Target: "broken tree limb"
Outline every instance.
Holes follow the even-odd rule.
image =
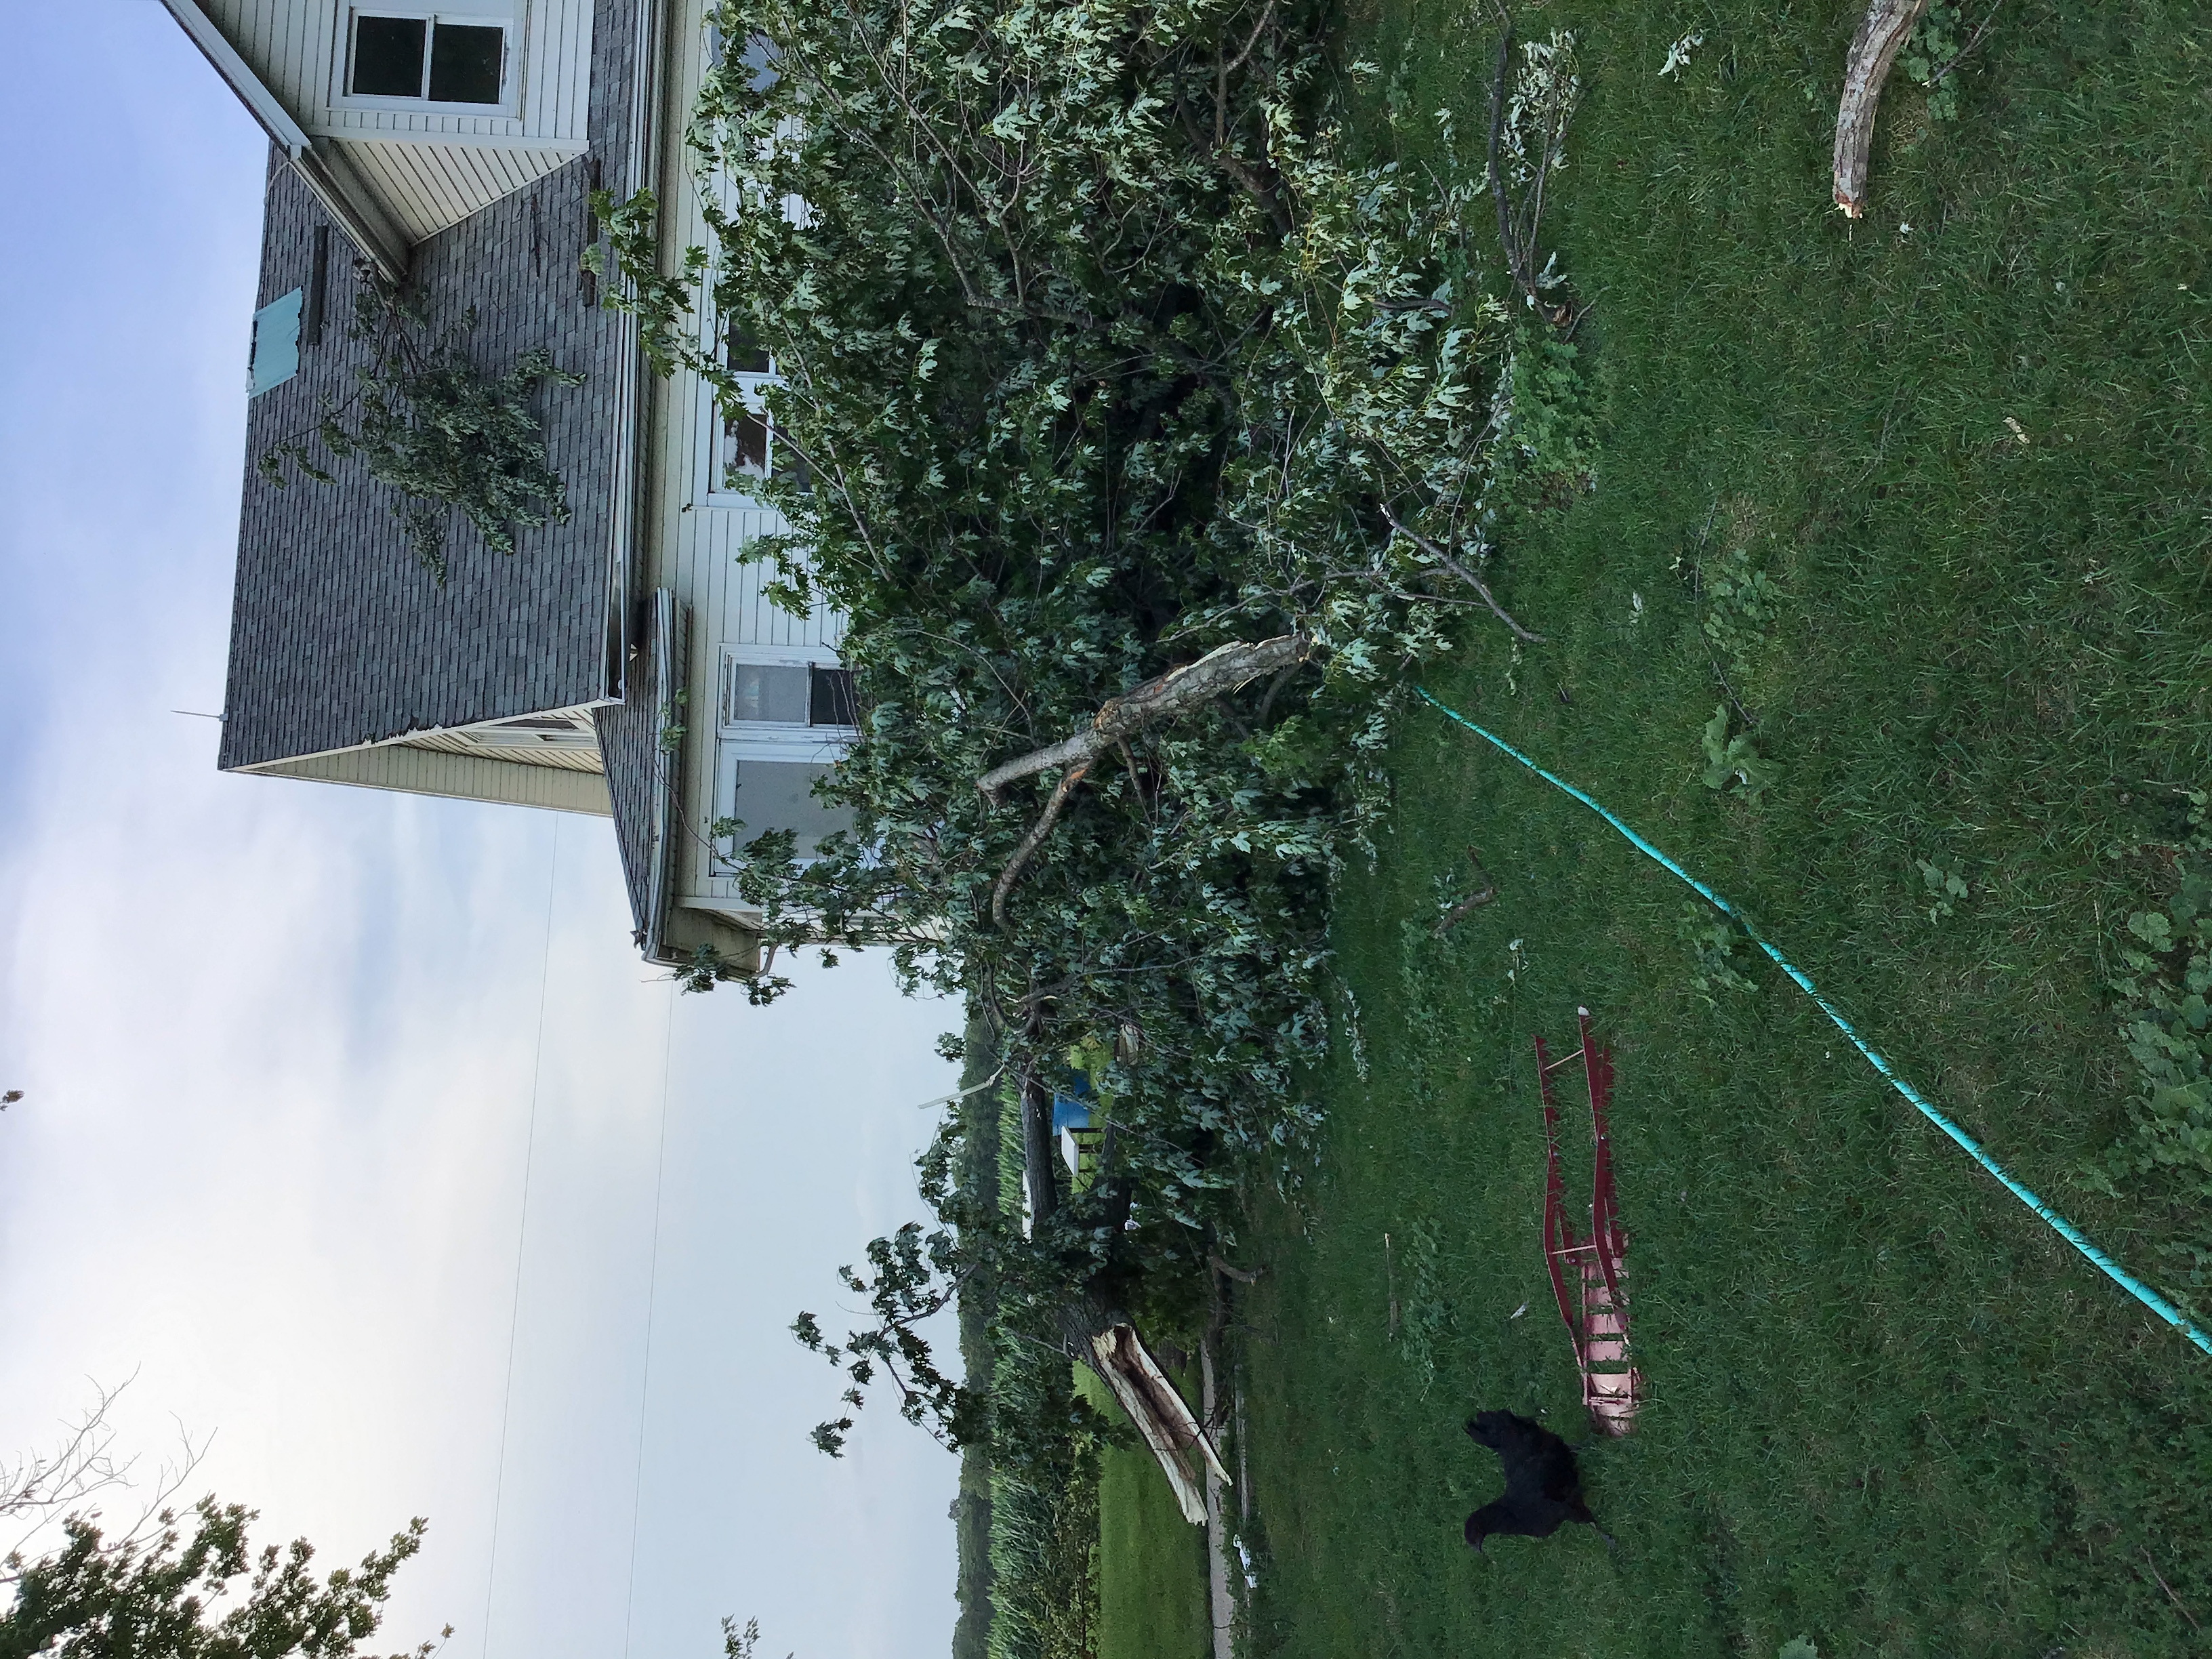
[[[1513,281],[1533,301],[1537,295],[1527,254],[1516,233],[1501,165],[1501,143],[1514,40],[1510,14],[1506,16],[1501,38],[1492,94],[1487,150],[1487,167],[1498,216],[1501,243]]]
[[[1063,740],[996,768],[977,781],[980,792],[994,801],[1006,785],[1042,772],[1087,764],[1125,738],[1153,726],[1175,720],[1257,678],[1305,661],[1312,651],[1311,639],[1294,633],[1256,642],[1232,641],[1104,703],[1087,726]]]
[[[1119,1322],[1090,1337],[1091,1364],[1113,1393],[1165,1474],[1186,1521],[1203,1526],[1207,1517],[1204,1483],[1208,1474],[1224,1486],[1232,1484],[1207,1435],[1185,1400],[1153,1361],[1133,1326]]]
[[[1235,1267],[1216,1254],[1209,1254],[1207,1257],[1208,1265],[1213,1273],[1243,1285],[1251,1285],[1257,1282],[1261,1275],[1261,1270],[1247,1270]]]
[[[1929,0],[1872,0],[1850,47],[1838,112],[1833,153],[1833,189],[1835,204],[1851,219],[1863,216],[1867,170],[1881,91],[1900,48],[1926,9]]]
[[[1526,629],[1500,606],[1486,584],[1449,555],[1439,544],[1407,527],[1386,501],[1381,504],[1383,516],[1394,531],[1402,535],[1437,561],[1445,569],[1473,588],[1493,614],[1519,638],[1527,642],[1544,642],[1545,637]]]
[[[990,910],[994,927],[1004,928],[1006,900],[1026,865],[1052,830],[1074,787],[1080,783],[1091,768],[1088,761],[1071,768],[1059,781],[1037,821],[1018,845],[995,883],[991,894]]]

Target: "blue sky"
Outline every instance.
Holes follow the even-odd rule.
[[[416,1513],[431,1517],[427,1552],[403,1575],[382,1645],[407,1646],[451,1621],[453,1658],[716,1655],[720,1615],[757,1616],[778,1655],[940,1654],[953,1619],[952,1458],[879,1407],[837,1464],[805,1443],[836,1389],[784,1328],[802,1305],[833,1319],[846,1302],[831,1270],[917,1210],[910,1161],[933,1121],[915,1104],[954,1086],[930,1044],[955,1012],[899,1000],[878,963],[815,975],[775,1010],[676,994],[632,954],[611,831],[599,821],[215,773],[216,723],[170,711],[221,708],[264,150],[259,134],[154,0],[89,0],[20,15],[0,70],[17,254],[0,337],[0,1087],[27,1091],[0,1128],[0,1455],[36,1447],[102,1382],[136,1375],[118,1411],[125,1442],[157,1462],[179,1424],[216,1439],[194,1484],[262,1508],[268,1537],[311,1536],[330,1565],[356,1558]]]

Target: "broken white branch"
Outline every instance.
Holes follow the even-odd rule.
[[[1255,679],[1304,661],[1311,653],[1312,641],[1302,635],[1287,635],[1254,643],[1232,641],[1194,662],[1170,672],[1104,703],[1090,724],[1066,739],[996,768],[979,780],[978,790],[994,801],[1006,785],[1040,773],[1087,764],[1128,737],[1153,726],[1175,720]]]

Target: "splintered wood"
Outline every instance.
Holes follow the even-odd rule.
[[[1207,1516],[1205,1478],[1208,1472],[1224,1486],[1233,1485],[1204,1428],[1181,1395],[1153,1360],[1132,1326],[1119,1323],[1091,1337],[1091,1346],[1095,1368],[1109,1386],[1165,1473],[1185,1519],[1194,1525],[1205,1525]]]

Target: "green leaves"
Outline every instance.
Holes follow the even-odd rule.
[[[608,302],[638,314],[653,362],[696,372],[724,399],[740,391],[713,344],[735,331],[772,356],[785,384],[765,395],[777,438],[805,459],[812,489],[763,482],[793,528],[754,550],[778,564],[777,595],[840,611],[862,707],[859,738],[819,791],[854,818],[801,866],[787,835],[732,846],[738,889],[778,950],[884,946],[908,987],[965,997],[1000,1037],[1011,1076],[1050,1078],[1080,1048],[1118,1126],[1111,1172],[1033,1234],[933,1200],[958,1247],[878,1239],[865,1274],[869,1320],[836,1347],[853,1388],[893,1387],[905,1411],[957,1439],[973,1401],[941,1385],[916,1320],[953,1275],[988,1271],[1004,1329],[1058,1345],[1055,1310],[1237,1224],[1225,1194],[1247,1171],[1278,1171],[1315,1129],[1304,1077],[1329,1044],[1328,907],[1334,874],[1380,819],[1388,716],[1407,672],[1446,649],[1458,611],[1487,611],[1501,470],[1584,465],[1572,352],[1520,337],[1493,295],[1480,163],[1416,175],[1346,155],[1318,76],[1323,13],[1257,0],[1079,0],[1043,8],[1028,0],[727,0],[714,18],[724,40],[774,41],[774,76],[734,55],[708,77],[688,131],[712,243],[663,275],[652,198],[599,199]],[[1057,820],[1039,828],[1059,768],[984,797],[979,778],[1078,731],[1111,700],[1224,644],[1292,635],[1314,642],[1310,658],[1133,733],[1063,788]],[[998,925],[990,897],[1017,857],[1026,861]],[[1142,1035],[1097,1051],[1098,1032]]]
[[[430,333],[418,298],[369,279],[358,295],[352,335],[371,347],[371,363],[355,371],[359,388],[346,405],[327,408],[314,423],[313,436],[331,456],[362,458],[372,477],[401,492],[396,510],[416,556],[441,587],[447,580],[446,538],[452,513],[458,510],[497,553],[514,554],[515,528],[569,521],[564,485],[550,466],[534,399],[541,386],[580,386],[582,375],[560,369],[543,348],[525,351],[502,375],[486,375],[466,353],[467,338],[477,321],[472,309],[454,329]],[[278,441],[256,458],[257,471],[269,483],[283,488],[287,465],[317,482],[330,483],[333,475],[313,462],[303,436]]]
[[[2105,1176],[2163,1171],[2181,1177],[2200,1196],[2212,1196],[2212,794],[2197,790],[2189,794],[2188,830],[2168,851],[2174,854],[2179,878],[2165,908],[2130,914],[2118,954],[2123,972],[2111,982],[2119,1006],[2121,1039],[2137,1070],[2137,1093],[2130,1106],[2131,1133],[2106,1153]]]
[[[314,1551],[304,1540],[251,1552],[246,1530],[258,1512],[209,1497],[182,1517],[164,1510],[150,1540],[106,1538],[91,1516],[71,1516],[63,1522],[65,1544],[57,1553],[30,1564],[12,1554],[3,1565],[15,1587],[14,1604],[0,1613],[0,1657],[16,1659],[43,1654],[56,1659],[348,1659],[377,1629],[396,1570],[419,1552],[426,1522],[416,1517],[384,1548],[319,1582],[311,1567]],[[240,1578],[247,1580],[238,1600],[222,1606]],[[411,1659],[427,1659],[434,1644],[425,1641]]]
[[[1719,704],[1701,732],[1701,743],[1707,763],[1700,775],[1705,787],[1718,792],[1740,785],[1743,797],[1753,799],[1772,781],[1779,768],[1761,756],[1755,741],[1747,732],[1730,735],[1732,715],[1728,704]]]
[[[1917,858],[1915,861],[1932,903],[1928,915],[1932,925],[1954,915],[1956,902],[1967,896],[1971,889],[1965,878],[1963,864],[1955,856],[1946,856],[1936,861]]]
[[[1690,985],[1709,1006],[1718,1006],[1723,995],[1754,993],[1757,984],[1741,971],[1735,951],[1743,936],[1729,921],[1698,903],[1685,904],[1678,926],[1678,936],[1687,948],[1694,965]]]

